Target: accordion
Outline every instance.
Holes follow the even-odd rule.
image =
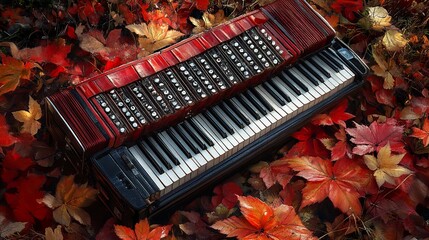
[[[261,153],[279,144],[310,117],[328,107],[360,87],[368,69],[358,56],[341,41],[335,37],[335,32],[323,18],[319,15],[303,0],[278,0],[278,1],[184,40],[147,57],[121,66],[87,80],[74,87],[57,93],[47,98],[47,113],[48,127],[59,146],[65,147],[76,165],[82,166],[89,159],[96,176],[102,199],[116,217],[125,221],[141,216],[155,215],[228,174],[232,173],[252,159],[254,155]]]

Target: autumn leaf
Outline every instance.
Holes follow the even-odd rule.
[[[17,111],[12,113],[14,117],[17,121],[22,122],[23,124],[21,131],[21,133],[31,133],[29,134],[34,135],[37,133],[41,126],[41,124],[38,120],[42,117],[42,113],[40,105],[30,96],[29,99],[29,109],[28,111],[24,110]]]
[[[404,130],[404,126],[397,126],[396,121],[387,121],[384,123],[379,123],[375,121],[368,126],[362,125],[355,123],[356,128],[347,128],[346,132],[352,137],[350,141],[357,145],[352,149],[353,153],[359,155],[363,155],[371,152],[378,151],[388,143],[390,143],[391,151],[402,153],[404,152],[404,144],[402,141],[402,135]]]
[[[219,221],[212,225],[211,227],[230,237],[236,237],[239,239],[291,239],[316,239],[306,227],[302,223],[298,215],[296,215],[294,208],[283,204],[275,208],[271,207],[257,198],[250,196],[239,196],[240,208],[243,217],[233,216],[224,220]]]
[[[1,176],[1,180],[6,183],[8,183],[12,181],[19,176],[20,172],[22,172],[26,171],[29,167],[33,165],[35,163],[29,158],[23,157],[16,152],[17,151],[11,150],[13,151],[8,151],[5,156],[2,163]]]
[[[345,120],[346,121],[356,116],[353,116],[355,115],[346,112],[347,106],[348,108],[348,103],[347,99],[346,99],[338,103],[337,107],[336,107],[329,112],[329,114],[319,114],[317,115],[311,120],[314,125],[324,125],[331,126],[335,124],[337,124],[343,127],[347,127],[346,126]]]
[[[391,154],[391,149],[389,143],[388,143],[379,150],[376,158],[372,155],[364,155],[364,160],[366,164],[370,170],[374,171],[374,176],[379,187],[380,187],[386,182],[395,185],[395,178],[399,177],[405,174],[411,174],[412,171],[402,166],[398,165],[405,154],[395,155]]]
[[[31,73],[31,69],[36,66],[31,62],[25,63],[15,58],[3,55],[0,55],[2,59],[2,64],[0,64],[0,96],[4,94],[15,90],[20,85],[22,80],[30,80]]]
[[[412,128],[413,133],[409,136],[417,138],[422,140],[424,147],[428,146],[429,144],[429,118],[426,118],[424,121],[422,128],[422,129],[415,127]]]
[[[63,236],[61,228],[61,225],[58,225],[55,229],[54,231],[51,227],[45,228],[45,236],[46,240],[63,240]]]
[[[227,183],[220,185],[216,186],[213,191],[216,194],[212,197],[211,201],[213,206],[215,207],[222,203],[223,205],[229,209],[233,208],[237,202],[237,195],[241,195],[244,193],[243,192],[240,186],[233,182],[227,182]]]
[[[269,188],[271,187],[277,182],[284,188],[289,182],[293,175],[291,173],[290,169],[287,164],[287,161],[280,159],[265,165],[265,167],[261,168],[259,176],[263,181],[268,189]]]
[[[39,203],[38,199],[42,198],[44,194],[41,189],[45,182],[47,178],[43,175],[39,175],[29,174],[27,176],[19,178],[7,184],[6,188],[5,199],[12,211],[13,216],[15,220],[20,221],[28,222],[31,224],[35,223],[35,219],[42,220],[48,215],[49,209],[44,205]]]
[[[398,67],[393,58],[388,59],[387,61],[384,57],[383,50],[378,43],[377,45],[373,46],[372,53],[373,57],[376,62],[376,64],[371,67],[375,75],[379,76],[384,78],[383,87],[385,89],[392,89],[395,85],[395,81],[394,77],[399,76],[400,76],[400,72]]]
[[[205,11],[207,10],[210,3],[210,0],[195,0],[196,4],[196,7],[198,10]]]
[[[197,19],[193,17],[189,17],[189,19],[194,26],[195,26],[192,31],[196,34],[202,32],[215,26],[226,21],[227,19],[225,18],[224,11],[220,10],[214,14],[211,14],[207,12],[204,12],[202,19]]]
[[[341,13],[346,19],[350,21],[354,21],[356,18],[356,14],[363,9],[363,3],[361,0],[355,1],[357,0],[336,0],[332,2],[331,7],[332,10],[337,13]]]
[[[293,137],[299,141],[289,150],[288,155],[301,155],[316,156],[327,157],[329,156],[329,152],[322,143],[319,139],[324,139],[328,137],[328,136],[323,129],[317,126],[310,125],[300,129],[300,130],[292,134],[292,138]]]
[[[170,25],[163,23],[156,23],[152,21],[148,24],[144,23],[127,25],[126,28],[130,30],[131,32],[136,33],[139,37],[139,46],[143,49],[150,54],[164,47],[172,44],[176,42],[177,39],[185,34],[175,30],[168,30]]]
[[[352,153],[351,148],[348,143],[346,134],[345,130],[346,129],[342,127],[334,134],[336,139],[329,139],[331,138],[323,139],[321,140],[325,147],[331,151],[331,161],[335,161],[346,156],[347,157],[351,158],[352,157]]]
[[[7,220],[3,214],[0,214],[0,237],[5,239],[12,236],[13,234],[21,232],[25,228],[26,224],[26,222],[14,222]]]
[[[399,51],[403,49],[407,43],[408,42],[404,37],[402,33],[401,33],[397,30],[387,30],[382,40],[382,44],[385,46],[388,51]]]
[[[367,170],[360,166],[356,160],[343,158],[333,163],[332,161],[318,157],[312,157],[304,156],[302,157],[295,157],[286,159],[293,170],[298,172],[297,175],[304,178],[308,181],[302,192],[303,198],[301,208],[322,201],[328,197],[335,207],[348,214],[362,215],[362,207],[359,198],[363,196],[362,191],[370,190],[371,179],[371,173]]]
[[[8,147],[15,143],[17,140],[16,138],[9,133],[9,127],[4,116],[0,114],[0,153],[2,152],[1,147]]]
[[[146,218],[139,221],[139,222],[135,224],[135,228],[134,230],[124,226],[118,225],[114,225],[116,235],[121,239],[126,240],[158,240],[167,236],[170,230],[172,225],[163,226],[159,226],[154,228],[151,230],[151,228],[147,219]]]
[[[386,9],[382,7],[378,6],[374,7],[369,7],[367,8],[368,16],[367,14],[368,19],[371,24],[372,29],[377,31],[381,31],[387,27],[391,26],[391,17]]]
[[[202,237],[208,239],[215,238],[214,235],[213,230],[212,232],[205,221],[198,212],[193,211],[187,212],[189,211],[180,211],[177,213],[181,215],[178,216],[184,216],[186,222],[185,222],[178,224],[181,231],[182,230],[185,234],[190,235],[194,235],[197,239]],[[227,214],[229,213],[228,209],[224,206],[223,205],[219,205],[215,208],[216,212],[210,213],[207,214],[209,219],[219,217],[217,214],[220,209],[226,210]]]
[[[74,175],[62,177],[58,184],[57,184],[55,197],[50,194],[46,194],[40,201],[53,210],[54,208],[53,215],[54,220],[61,224],[65,226],[69,226],[71,222],[72,218],[84,225],[90,225],[91,220],[90,216],[86,211],[81,208],[88,207],[91,203],[95,201],[96,196],[98,192],[95,188],[89,187],[85,184],[79,186],[74,183]]]

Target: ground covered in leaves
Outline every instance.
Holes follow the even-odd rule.
[[[91,76],[147,55],[188,36],[200,32],[267,3],[267,1],[202,0],[156,1],[145,2],[141,0],[82,0],[56,1],[17,0],[0,7],[0,158],[1,164],[0,237],[10,239],[212,239],[235,237],[239,239],[396,239],[429,238],[429,203],[428,199],[429,173],[429,41],[428,36],[429,6],[425,0],[310,0],[310,4],[335,27],[339,36],[364,58],[372,71],[359,95],[342,100],[334,109],[316,116],[304,127],[296,131],[289,142],[274,155],[262,156],[264,159],[216,187],[206,195],[199,197],[170,216],[168,224],[160,224],[143,219],[132,227],[122,226],[108,215],[102,218],[93,213],[99,209],[106,211],[97,199],[98,191],[88,184],[88,177],[69,169],[61,150],[49,145],[43,109],[44,97]]]

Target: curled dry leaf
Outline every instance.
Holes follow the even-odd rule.
[[[54,209],[53,214],[54,219],[59,223],[65,226],[69,226],[71,222],[72,218],[82,224],[86,225],[90,225],[90,215],[84,210],[81,208],[89,206],[94,201],[98,192],[97,190],[84,184],[79,186],[74,183],[74,175],[62,177],[58,184],[57,184],[55,197],[50,194],[46,194],[41,201],[47,206],[52,209]]]
[[[41,127],[41,123],[38,120],[42,117],[42,113],[40,105],[30,96],[29,99],[29,109],[28,111],[24,110],[16,111],[12,113],[14,117],[17,121],[22,122],[23,124],[21,131],[21,133],[30,133],[31,135],[35,135]]]
[[[372,29],[377,31],[381,31],[387,27],[391,26],[391,17],[386,9],[382,7],[378,6],[374,7],[369,7],[367,8],[368,14],[368,18],[371,24]]]
[[[393,58],[386,60],[381,48],[382,47],[378,44],[373,47],[372,52],[376,64],[371,67],[375,75],[379,76],[384,78],[383,87],[385,89],[392,89],[395,85],[395,81],[394,76],[399,76],[400,74],[398,67]]]
[[[63,240],[63,236],[61,228],[61,225],[58,225],[55,229],[54,231],[51,227],[45,228],[45,236],[46,240]]]
[[[426,118],[424,121],[422,128],[422,129],[415,127],[412,128],[413,133],[409,136],[417,138],[422,140],[424,147],[428,146],[429,144],[429,118]]]
[[[178,38],[184,35],[184,34],[178,31],[174,30],[169,30],[169,25],[165,23],[156,23],[152,21],[148,24],[144,23],[140,24],[131,24],[126,26],[130,31],[139,35],[139,43],[140,47],[144,49],[148,54],[152,53],[162,48],[171,44],[175,43]]]
[[[20,232],[25,228],[26,222],[14,222],[8,221],[1,213],[0,215],[0,236],[1,238],[5,238],[9,237],[14,234]]]
[[[374,175],[376,179],[377,184],[380,188],[386,181],[391,184],[395,184],[394,178],[400,177],[405,174],[411,174],[412,171],[402,166],[398,165],[404,156],[406,154],[392,155],[391,152],[390,143],[381,148],[378,153],[377,158],[372,155],[365,155],[364,158],[365,163],[370,170],[374,171]]]
[[[388,51],[399,51],[403,49],[407,43],[408,42],[404,37],[402,33],[401,33],[397,30],[387,30],[382,40],[382,44],[385,46]]]
[[[6,93],[13,91],[20,85],[22,80],[30,80],[31,71],[29,71],[37,65],[30,63],[25,63],[17,59],[7,56],[1,55],[2,64],[0,64],[0,96]]]
[[[204,12],[202,19],[197,19],[193,17],[189,17],[189,19],[195,27],[192,29],[193,33],[199,33],[211,28],[217,25],[226,21],[225,15],[223,10],[220,10],[214,14],[211,14],[207,12]]]

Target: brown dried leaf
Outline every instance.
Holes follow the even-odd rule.
[[[408,42],[404,37],[402,33],[401,33],[397,30],[387,30],[385,34],[382,41],[383,45],[385,46],[388,51],[399,51],[403,49],[407,43]]]
[[[63,236],[61,228],[61,225],[58,225],[55,229],[54,231],[51,227],[45,228],[45,236],[46,240],[63,240]]]
[[[2,238],[6,238],[16,233],[18,233],[22,231],[25,228],[26,222],[11,222],[7,220],[4,216],[0,214],[0,237]]]
[[[227,19],[225,18],[224,11],[220,10],[214,14],[211,14],[207,12],[204,12],[202,19],[198,19],[191,17],[189,18],[191,22],[194,26],[193,33],[199,33],[211,28],[217,25],[226,21]]]
[[[28,111],[24,110],[17,111],[12,113],[15,119],[20,122],[24,123],[21,130],[21,133],[30,133],[31,135],[35,135],[41,127],[41,123],[38,121],[42,116],[42,111],[40,106],[30,95],[29,100],[29,109]]]

